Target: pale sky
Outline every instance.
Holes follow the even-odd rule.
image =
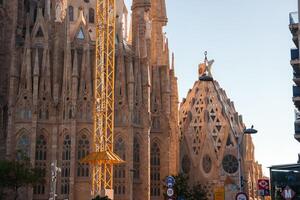
[[[289,12],[296,11],[297,7],[297,0],[186,0],[166,0],[168,17],[169,21],[166,30],[169,40],[170,50],[175,52],[175,69],[178,80],[180,100],[185,97],[189,89],[197,79],[197,67],[204,57],[203,52],[208,50],[208,59],[214,59],[213,74],[214,78],[226,92],[228,97],[235,103],[236,110],[243,115],[244,122],[248,128],[253,124],[258,133],[253,136],[256,158],[264,167],[264,171],[268,172],[267,167],[272,165],[296,163],[300,149],[300,143],[294,139],[294,106],[292,100],[293,71],[290,63],[290,48],[294,47],[288,26],[289,22]],[[129,10],[132,0],[125,0]]]

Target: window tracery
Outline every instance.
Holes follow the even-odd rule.
[[[89,154],[90,144],[89,140],[86,134],[81,134],[79,138],[77,140],[77,176],[80,177],[88,177],[90,172],[89,171],[89,166],[88,164],[80,163],[79,161],[83,158]]]
[[[134,179],[139,179],[140,177],[140,145],[138,140],[137,137],[134,137],[133,152],[133,163],[134,173],[133,175]]]
[[[155,141],[152,145],[151,149],[150,162],[151,166],[150,177],[151,182],[150,195],[154,197],[157,197],[161,195],[161,187],[160,166],[160,150],[159,146]]]
[[[89,8],[89,23],[94,23],[95,21],[95,12],[93,8]]]
[[[114,168],[114,181],[115,189],[114,191],[115,195],[125,195],[126,191],[126,165],[124,164],[119,164],[121,165],[116,165]],[[120,137],[115,141],[114,148],[115,152],[121,159],[126,160],[126,153],[125,144],[124,140]]]
[[[71,140],[70,135],[67,135],[64,137],[62,151],[62,155],[61,160],[62,158],[61,175],[61,194],[65,195],[68,194],[69,194],[70,187],[69,183],[70,171],[71,150]]]
[[[28,135],[26,134],[24,134],[20,136],[17,143],[17,160],[25,160],[30,158],[30,140]]]
[[[69,6],[68,10],[69,14],[69,21],[74,21],[74,10],[73,6]]]
[[[35,162],[35,167],[41,170],[41,176],[44,177],[46,176],[47,160],[47,142],[45,136],[42,134],[40,134],[37,138],[36,143]],[[38,183],[33,189],[34,194],[39,195],[45,194],[45,190],[46,186],[45,183]]]

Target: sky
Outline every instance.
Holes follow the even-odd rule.
[[[243,115],[243,121],[248,128],[253,124],[258,133],[252,137],[255,145],[255,156],[259,163],[263,164],[264,172],[268,175],[268,167],[274,165],[296,163],[300,152],[300,143],[294,139],[294,106],[292,100],[293,71],[290,62],[290,49],[294,47],[291,34],[288,27],[289,21],[289,13],[297,10],[297,0],[186,0],[166,0],[168,17],[168,23],[166,30],[170,48],[175,54],[175,70],[178,80],[180,101],[186,96],[188,91],[197,79],[198,74],[197,70],[198,64],[204,60],[204,51],[208,51],[208,58],[215,60],[212,71],[214,78],[226,92],[228,97],[234,102],[236,110]],[[130,11],[131,0],[125,0]]]

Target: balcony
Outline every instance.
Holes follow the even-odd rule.
[[[293,40],[296,46],[298,47],[298,38],[297,34],[299,21],[298,14],[298,12],[291,12],[289,15],[289,23],[290,21],[289,26],[290,30],[293,36]]]
[[[298,86],[293,86],[293,100],[295,105],[298,110],[300,110],[300,87]]]
[[[289,16],[290,25],[297,24],[299,23],[298,12],[291,12],[290,11]]]
[[[291,59],[290,64],[291,64],[293,68],[295,73],[299,73],[300,75],[300,66],[299,53],[299,49],[291,49],[290,51],[291,55]]]
[[[299,86],[300,86],[300,73],[298,72],[294,72],[293,76],[293,80],[296,85]]]
[[[295,131],[294,138],[300,142],[300,119],[296,119],[294,125]]]

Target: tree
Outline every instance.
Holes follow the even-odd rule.
[[[191,199],[189,200],[208,200],[206,192],[203,188],[201,184],[197,183],[199,184],[194,185],[192,189],[191,190]]]
[[[186,175],[182,173],[180,173],[176,176],[172,176],[175,178],[175,184],[173,188],[174,190],[174,194],[175,198],[181,197],[185,199],[186,200],[207,200],[207,194],[205,190],[203,189],[202,185],[198,183],[198,184],[192,186],[192,188],[191,189],[188,183],[189,177]],[[166,195],[165,193],[165,197],[167,197]]]
[[[112,200],[110,199],[106,196],[104,197],[100,197],[99,195],[92,199],[93,200]]]
[[[24,161],[13,161],[3,160],[1,161],[0,162],[0,185],[1,193],[0,195],[4,195],[3,194],[4,189],[10,189],[14,190],[16,200],[18,197],[18,189],[22,187],[31,186],[32,186],[38,183],[42,183],[44,180],[41,169],[36,168],[32,168],[28,162]]]
[[[190,197],[190,191],[189,187],[188,182],[189,177],[188,176],[181,173],[176,176],[174,176],[175,180],[174,191],[174,193],[176,197],[181,197],[179,196],[186,198]]]

